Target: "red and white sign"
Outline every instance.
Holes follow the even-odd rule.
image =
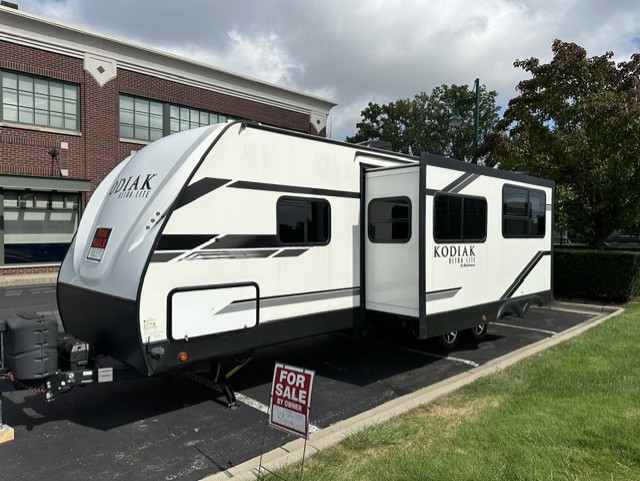
[[[309,409],[314,375],[314,371],[286,365],[276,362],[271,392],[269,424],[274,427],[281,429],[304,438],[308,438],[309,430]]]
[[[87,259],[94,260],[100,262],[102,258],[108,242],[112,229],[110,228],[98,227],[95,232],[90,248],[87,255]]]

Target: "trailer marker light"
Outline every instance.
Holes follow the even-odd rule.
[[[186,352],[180,352],[178,356],[178,360],[181,362],[186,362],[188,358],[188,356]]]

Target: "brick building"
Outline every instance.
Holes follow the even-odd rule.
[[[3,95],[0,110],[0,279],[19,274],[55,273],[76,229],[84,206],[92,191],[111,169],[127,156],[154,140],[174,132],[229,119],[248,119],[313,135],[326,136],[327,117],[334,102],[137,45],[106,37],[58,23],[0,5],[0,89]]]

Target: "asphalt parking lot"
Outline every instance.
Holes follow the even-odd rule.
[[[275,361],[316,370],[310,418],[314,428],[320,430],[389,401],[482,365],[508,353],[582,323],[594,315],[547,309],[531,309],[524,319],[509,317],[490,325],[486,339],[477,345],[463,344],[447,354],[434,341],[419,342],[400,332],[381,329],[364,338],[342,332],[286,343],[257,351],[254,360],[232,378],[232,386],[238,395],[239,409],[225,409],[223,392],[183,376],[174,376],[78,387],[48,403],[41,394],[19,391],[3,395],[3,422],[15,429],[15,440],[0,445],[1,478],[15,481],[32,479],[63,480],[78,478],[97,480],[129,479],[146,480],[198,480],[229,468],[292,441],[294,436],[266,427],[266,412]]]

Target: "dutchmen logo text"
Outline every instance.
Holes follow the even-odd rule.
[[[109,196],[117,194],[117,198],[147,198],[151,190],[152,190],[151,181],[157,174],[143,174],[136,176],[131,176],[117,180],[112,186],[109,192]]]
[[[450,265],[459,265],[462,267],[475,267],[475,254],[473,245],[438,245],[434,247],[434,258],[447,258]]]

